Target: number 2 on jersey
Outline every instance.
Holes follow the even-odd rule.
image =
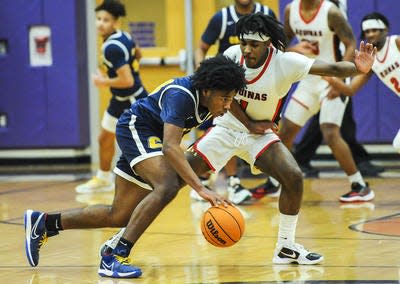
[[[399,94],[400,92],[400,84],[398,80],[396,79],[398,78],[392,77],[391,76],[390,81],[394,86],[394,87]]]

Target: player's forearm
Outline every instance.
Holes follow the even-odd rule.
[[[105,78],[104,81],[104,85],[110,87],[115,88],[119,88],[121,89],[126,88],[130,88],[134,86],[134,81],[133,77],[129,78],[124,78],[116,77],[114,78]]]
[[[248,117],[248,116],[241,108],[239,104],[236,100],[233,100],[232,105],[231,103],[230,111],[245,127],[250,130],[250,124],[252,120]]]
[[[198,192],[202,187],[201,181],[191,167],[187,160],[183,151],[179,145],[163,145],[163,154],[170,164],[183,180],[190,186]]]

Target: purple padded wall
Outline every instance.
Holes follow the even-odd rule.
[[[359,142],[368,143],[391,143],[400,126],[400,99],[379,80],[374,75],[371,80],[363,87],[353,99],[354,117],[357,124],[357,135]],[[376,11],[383,13],[389,20],[391,25],[390,34],[400,34],[400,22],[398,16],[398,0],[387,0],[383,1],[373,0],[348,0],[348,12],[349,20],[358,41],[360,34],[360,20],[367,14]],[[280,14],[282,20],[284,8],[292,0],[280,0]]]
[[[8,113],[8,128],[0,128],[0,148],[4,149],[19,148],[81,148],[89,145],[89,129],[86,59],[86,31],[85,5],[79,0],[70,1],[56,0],[21,0],[11,1],[0,9],[0,17],[5,25],[0,25],[0,39],[7,39],[9,44],[9,53],[5,56],[0,58],[0,84],[1,88],[0,103],[0,113]],[[48,67],[31,67],[29,62],[28,33],[30,25],[50,25],[53,60],[53,65]]]

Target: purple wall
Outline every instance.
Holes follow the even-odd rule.
[[[400,99],[390,90],[374,76],[371,80],[363,87],[353,99],[354,117],[357,123],[357,137],[359,142],[368,143],[391,143],[400,126]],[[348,0],[348,17],[356,38],[359,39],[360,31],[360,21],[366,14],[377,11],[385,15],[389,21],[391,26],[389,34],[400,34],[399,5],[399,0]],[[280,14],[282,21],[284,17],[283,12],[285,6],[292,0],[280,0]]]
[[[4,149],[19,148],[81,148],[89,145],[88,93],[86,63],[86,31],[85,5],[79,0],[70,1],[56,0],[18,0],[11,1],[0,9],[0,17],[5,25],[0,25],[0,39],[8,40],[9,52],[6,56],[0,56],[0,84],[1,88],[0,103],[0,113],[6,113],[8,117],[8,123],[7,127],[0,128],[0,148]],[[53,65],[46,67],[30,67],[28,33],[30,25],[48,25],[51,29],[51,37],[53,61]]]

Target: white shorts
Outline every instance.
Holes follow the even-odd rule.
[[[329,123],[335,124],[340,127],[342,123],[343,117],[348,100],[347,96],[344,100],[340,97],[330,100],[326,97],[329,91],[329,84],[324,80],[316,76],[312,76],[313,78],[304,80],[300,82],[297,88],[294,92],[288,104],[283,116],[299,126],[303,127],[309,119],[319,111],[320,111],[320,116],[319,120],[320,124]]]
[[[192,150],[193,150],[204,159],[204,160],[214,172],[219,172],[233,156],[237,156],[244,160],[251,166],[251,170],[253,174],[259,174],[262,172],[254,166],[254,164],[258,157],[264,152],[273,144],[280,141],[279,137],[271,130],[271,131],[263,135],[257,135],[230,129],[218,125],[211,128],[192,146]]]
[[[400,153],[400,128],[399,130],[395,137],[393,141],[393,147],[394,147],[396,151]]]
[[[106,111],[105,110],[101,123],[101,127],[106,130],[110,132],[115,134],[117,122],[118,122],[118,118],[115,117],[110,114]]]

